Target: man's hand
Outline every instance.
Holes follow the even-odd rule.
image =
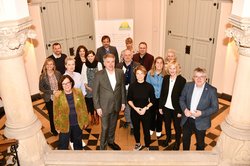
[[[124,111],[125,109],[125,104],[122,104],[121,109],[121,111]]]
[[[102,109],[100,108],[96,110],[98,115],[101,117],[102,117]]]
[[[185,116],[189,117],[193,114],[189,111],[191,110],[188,110],[187,107],[184,111]]]
[[[201,116],[202,114],[203,113],[199,110],[195,110],[192,114],[192,116],[196,117],[196,118]]]
[[[163,114],[163,113],[162,109],[159,109],[159,112],[162,116]]]
[[[182,114],[178,113],[177,116],[179,118],[181,118]]]

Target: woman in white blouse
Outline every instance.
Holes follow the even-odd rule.
[[[171,123],[173,120],[175,132],[175,142],[173,148],[173,150],[179,150],[181,134],[181,126],[180,128],[181,117],[182,111],[179,104],[179,98],[184,87],[186,82],[186,79],[180,75],[180,68],[179,64],[175,61],[174,61],[167,63],[167,74],[164,78],[163,80],[160,98],[159,103],[159,112],[163,115],[163,119],[165,123],[165,128],[167,137],[165,142],[163,143],[163,147],[167,147],[168,145],[171,141]]]

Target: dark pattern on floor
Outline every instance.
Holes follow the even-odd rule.
[[[33,101],[33,107],[38,117],[41,121],[43,125],[42,130],[46,139],[48,143],[52,148],[56,150],[58,141],[58,136],[54,136],[50,133],[49,124],[49,120],[47,112],[44,101],[41,99],[39,100]],[[212,123],[214,127],[208,130],[205,138],[206,146],[205,150],[209,150],[213,148],[216,144],[216,142],[221,131],[220,125],[221,121],[217,119],[223,112],[229,108],[229,105],[224,103],[220,100],[219,105],[220,103],[220,108],[218,112],[212,116]],[[130,128],[123,128],[125,122],[125,118],[122,111],[119,117],[116,133],[116,139],[119,138],[117,142],[123,149],[128,150],[132,150],[134,146],[134,140],[133,135],[129,134]],[[85,143],[84,150],[98,150],[100,143],[99,139],[100,135],[100,130],[101,130],[100,126],[88,126],[83,132],[82,138]],[[168,147],[164,148],[161,146],[166,139],[165,130],[163,124],[163,131],[161,136],[157,138],[154,133],[151,137],[151,141],[150,150],[172,150],[174,143],[174,131],[172,127],[172,142],[170,142]],[[3,130],[5,126],[4,124],[0,124],[0,134],[3,135]],[[192,140],[194,148],[195,150],[195,140],[193,135]],[[5,117],[5,115],[1,115],[1,119]],[[142,144],[144,142],[142,137]],[[223,114],[223,119],[225,116]]]

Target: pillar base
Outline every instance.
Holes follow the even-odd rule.
[[[31,136],[36,134],[39,130],[41,130],[42,125],[41,123],[36,116],[34,116],[34,120],[30,124],[25,127],[23,127],[23,126],[19,128],[15,127],[16,128],[9,126],[6,122],[6,126],[4,130],[4,135],[8,138],[14,138],[19,140],[20,139],[25,139],[31,137]]]
[[[19,139],[19,143],[17,151],[18,151],[18,155],[20,163],[20,165],[31,166],[35,166],[33,165],[40,166],[44,166],[44,157],[45,153],[49,151],[50,149],[49,145],[47,143],[41,130],[40,129],[37,133],[28,138],[23,139]]]
[[[225,121],[221,124],[222,132],[217,142],[217,146],[213,149],[218,152],[220,159],[220,166],[237,165],[249,165],[250,163],[250,126],[242,126],[242,128],[241,128],[236,124],[235,124],[231,121],[229,116],[228,116]]]

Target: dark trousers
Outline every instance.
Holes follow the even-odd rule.
[[[51,100],[47,102],[45,102],[46,109],[47,107],[49,117],[50,125],[50,129],[52,133],[56,131],[55,128],[54,124],[53,109],[53,101]]]
[[[70,139],[73,143],[74,150],[81,150],[83,149],[82,142],[82,131],[78,125],[75,126],[70,126],[69,132],[67,133],[60,133],[59,136],[59,141],[58,150],[68,150],[69,142]]]
[[[175,132],[175,139],[177,144],[180,144],[181,132],[181,125],[180,127],[181,118],[178,118],[177,116],[177,112],[175,110],[169,109],[165,107],[163,109],[163,117],[165,124],[165,128],[167,137],[166,141],[167,140],[169,143],[171,139],[171,125],[172,121],[173,121]]]
[[[196,150],[204,150],[205,146],[205,138],[206,130],[198,130],[196,127],[195,123],[195,119],[189,117],[183,126],[183,150],[189,150],[190,148],[190,143],[192,134],[195,133],[196,139]]]
[[[92,115],[94,115],[94,109],[95,111],[94,107],[93,98],[89,98],[85,97],[85,100],[88,112],[89,113]]]
[[[115,133],[119,112],[113,112],[107,115],[103,116],[102,115],[101,126],[101,130],[100,146],[100,150],[106,150],[108,142],[109,144],[113,144],[114,142],[115,137]]]
[[[162,125],[163,117],[159,112],[159,99],[156,99],[153,105],[150,109],[151,116],[150,123],[150,130],[158,132],[161,132],[162,130]]]
[[[151,113],[149,112],[152,110],[147,110],[145,114],[144,115],[140,115],[133,109],[131,109],[131,118],[134,128],[134,135],[136,143],[140,143],[140,122],[142,122],[142,124],[144,136],[145,147],[149,147],[151,142],[149,128],[150,130],[150,124],[149,122]]]

